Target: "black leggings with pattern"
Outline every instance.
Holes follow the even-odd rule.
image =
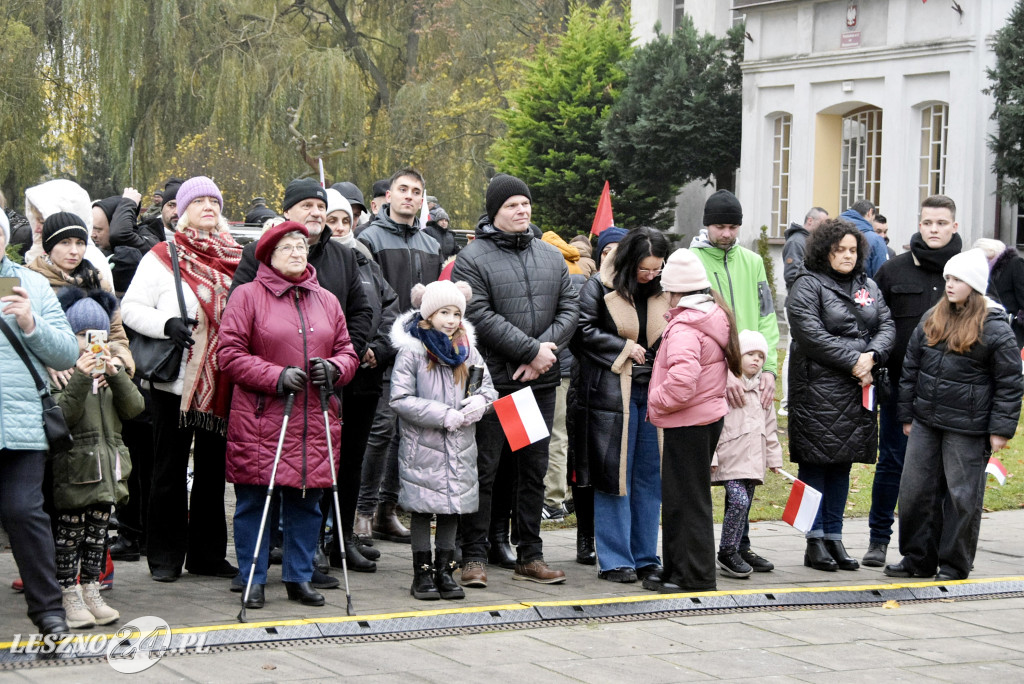
[[[57,578],[59,585],[63,588],[74,586],[81,566],[81,580],[82,584],[98,581],[104,566],[105,554],[105,541],[110,515],[110,505],[102,505],[71,511],[57,511],[57,528],[55,541]]]

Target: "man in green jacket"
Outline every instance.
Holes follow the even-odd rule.
[[[690,246],[704,266],[713,289],[720,293],[729,305],[735,316],[738,332],[746,329],[760,332],[766,339],[769,351],[760,380],[761,403],[767,409],[774,403],[779,332],[773,299],[762,259],[758,254],[737,244],[742,222],[742,208],[737,198],[727,190],[719,190],[707,199],[702,223],[706,226],[693,240]],[[740,546],[740,555],[756,572],[767,572],[774,568],[773,564],[751,551],[747,525]],[[731,407],[741,407],[744,402],[744,384],[739,378],[729,374],[727,381],[727,398]]]

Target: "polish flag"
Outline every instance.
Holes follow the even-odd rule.
[[[790,495],[782,517],[783,521],[789,524],[799,531],[806,533],[811,529],[818,512],[822,496],[820,492],[807,485],[798,479],[794,479]]]
[[[515,451],[548,437],[550,434],[536,401],[531,387],[527,387],[499,399],[493,403],[494,408],[512,450]]]
[[[874,411],[876,402],[875,386],[872,384],[862,388],[862,406],[869,411]]]
[[[1001,486],[1004,485],[1007,477],[1007,470],[1000,460],[993,456],[990,458],[986,467],[986,472],[993,475]]]
[[[425,192],[424,190],[423,202],[422,200],[421,211],[419,217],[420,224],[419,225],[420,230],[423,230],[430,218],[428,204],[426,198]]]

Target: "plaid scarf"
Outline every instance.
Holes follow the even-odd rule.
[[[220,432],[225,432],[231,392],[230,384],[222,377],[217,355],[221,320],[234,274],[241,259],[242,249],[228,233],[201,233],[191,227],[174,235],[182,280],[190,287],[196,296],[203,314],[194,336],[196,343],[189,349],[182,403],[181,425],[193,425]],[[170,256],[166,243],[160,243],[152,249],[170,270]],[[199,359],[198,368],[193,374],[190,370],[194,359]]]
[[[451,339],[442,332],[433,328],[425,329],[419,327],[419,322],[423,320],[418,312],[412,319],[407,330],[412,336],[421,341],[429,358],[436,363],[456,368],[464,363],[468,357],[470,349],[465,329],[461,325]]]

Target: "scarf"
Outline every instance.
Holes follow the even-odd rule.
[[[422,343],[430,359],[436,363],[455,368],[465,363],[470,351],[465,329],[460,325],[454,336],[450,338],[442,332],[433,328],[424,329],[419,326],[419,322],[423,320],[418,312],[411,320],[407,332]]]
[[[190,287],[200,302],[200,323],[196,330],[196,344],[189,348],[182,402],[181,425],[186,426],[198,426],[212,431],[225,432],[231,392],[229,384],[222,377],[217,355],[221,320],[233,277],[241,258],[242,249],[229,234],[219,233],[213,234],[201,233],[191,227],[175,233],[174,239],[178,255],[182,281]],[[160,243],[152,249],[166,266],[171,269],[170,255],[166,243]],[[194,359],[198,359],[198,370],[190,370]]]
[[[959,234],[954,233],[949,243],[942,247],[934,249],[929,247],[918,231],[912,235],[910,242],[910,248],[914,258],[924,270],[937,273],[942,273],[946,263],[951,257],[961,252],[962,248],[962,240]]]
[[[59,276],[65,283],[88,291],[102,289],[101,284],[102,277],[98,269],[84,258],[70,275],[51,261],[49,254],[45,253],[38,258],[49,267],[51,271]]]

